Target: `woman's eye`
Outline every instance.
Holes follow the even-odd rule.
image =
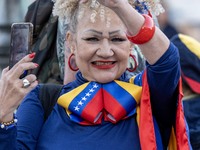
[[[99,39],[95,37],[88,37],[90,38],[86,38],[83,40],[90,41],[92,42],[93,41],[99,41]]]
[[[127,40],[123,38],[122,38],[112,38],[111,41],[114,42],[122,42]]]

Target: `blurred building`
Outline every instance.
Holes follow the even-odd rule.
[[[3,68],[7,66],[8,66],[9,47],[10,39],[10,28],[12,23],[16,22],[20,22],[24,21],[24,17],[27,10],[28,5],[34,1],[35,0],[1,0],[0,3],[0,73],[2,69]]]
[[[169,21],[177,30],[181,32],[189,35],[195,38],[199,41],[200,41],[200,10],[199,8],[200,4],[200,0],[163,0],[168,6],[167,10],[168,12]]]

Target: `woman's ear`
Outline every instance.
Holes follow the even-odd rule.
[[[131,43],[130,46],[130,55],[131,53],[131,52],[134,48],[134,44],[130,42]]]
[[[72,36],[70,31],[69,30],[66,34],[66,41],[68,46],[70,47],[70,45],[72,41],[71,36]]]
[[[73,48],[71,47],[74,47],[73,42],[74,44],[73,35],[69,30],[66,35],[66,38],[67,48],[68,46],[73,54]]]

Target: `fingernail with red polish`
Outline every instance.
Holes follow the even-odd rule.
[[[29,58],[34,58],[36,53],[35,52],[30,54],[29,53]]]
[[[40,64],[34,63],[34,64],[37,68],[39,65]]]

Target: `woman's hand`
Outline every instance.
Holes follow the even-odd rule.
[[[13,119],[13,113],[19,105],[22,100],[26,94],[32,90],[38,83],[36,80],[36,76],[32,74],[28,75],[23,79],[19,79],[21,75],[26,70],[34,69],[38,67],[38,64],[31,62],[33,59],[35,55],[35,53],[33,53],[26,56],[22,59],[15,65],[9,70],[9,67],[3,69],[2,74],[0,80],[0,122],[7,122]],[[23,87],[23,80],[26,79],[30,82],[30,86],[26,87],[27,88]]]

